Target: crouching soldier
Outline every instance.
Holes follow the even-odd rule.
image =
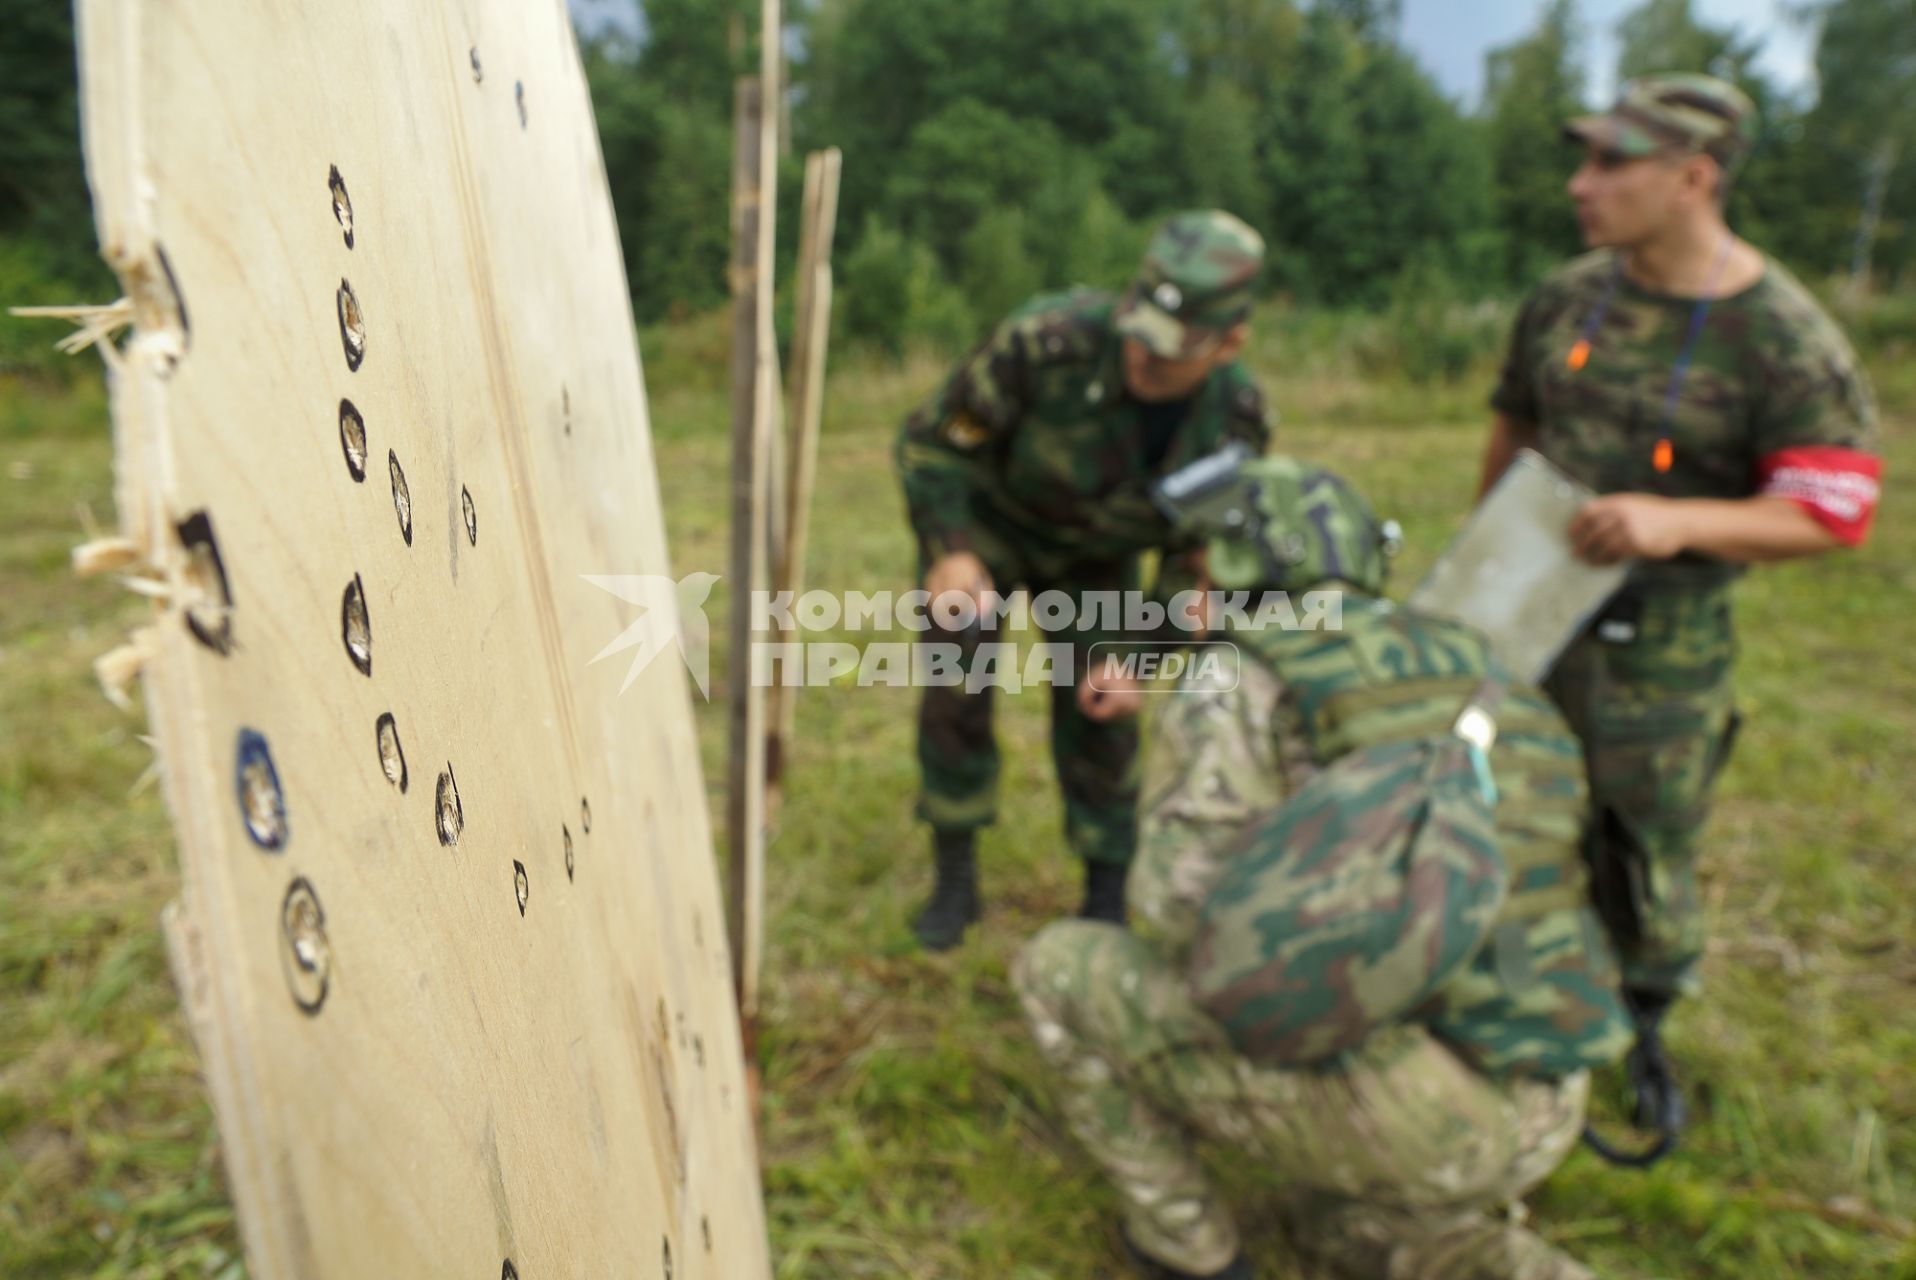
[[[1388,539],[1367,504],[1338,477],[1284,457],[1244,465],[1240,502],[1214,522],[1206,561],[1221,589],[1341,590],[1341,629],[1291,630],[1224,625],[1236,661],[1197,664],[1153,723],[1131,887],[1140,934],[1081,919],[1048,926],[1019,955],[1013,973],[1072,1130],[1116,1185],[1133,1262],[1151,1277],[1251,1277],[1236,1225],[1193,1154],[1198,1137],[1229,1145],[1279,1177],[1287,1189],[1276,1207],[1299,1250],[1342,1276],[1549,1280],[1592,1274],[1523,1226],[1510,1207],[1563,1160],[1579,1137],[1592,1067],[1615,1061],[1631,1043],[1613,955],[1589,905],[1579,847],[1587,793],[1578,741],[1540,692],[1505,680],[1483,634],[1382,600]]]

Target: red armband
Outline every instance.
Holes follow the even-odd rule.
[[[1760,495],[1783,497],[1795,502],[1847,545],[1858,545],[1865,539],[1879,500],[1882,459],[1874,454],[1838,446],[1797,446],[1776,451],[1759,460]]]

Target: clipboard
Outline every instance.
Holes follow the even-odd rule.
[[[1514,677],[1533,684],[1541,681],[1567,645],[1623,583],[1633,562],[1595,566],[1575,556],[1566,533],[1575,514],[1595,493],[1532,450],[1522,449],[1406,601],[1410,607],[1468,624],[1488,636],[1495,653]]]

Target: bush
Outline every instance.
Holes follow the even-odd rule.
[[[963,295],[944,278],[932,250],[871,217],[865,224],[855,247],[846,255],[836,277],[834,331],[853,341],[873,344],[895,356],[902,355],[908,345],[918,340],[953,350],[977,340],[976,321]]]

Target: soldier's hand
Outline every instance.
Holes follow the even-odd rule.
[[[1087,718],[1100,723],[1136,715],[1141,709],[1143,698],[1140,684],[1135,677],[1115,672],[1109,672],[1096,679],[1095,687],[1089,675],[1077,687],[1077,699],[1079,708]]]
[[[1683,512],[1679,504],[1670,499],[1648,494],[1620,493],[1596,497],[1584,505],[1569,525],[1568,534],[1574,551],[1580,558],[1595,564],[1609,564],[1632,558],[1659,560],[1672,557],[1684,550],[1686,534]]]
[[[933,563],[926,577],[925,588],[934,601],[947,591],[957,591],[970,596],[982,606],[986,594],[993,588],[992,578],[981,560],[972,552],[960,551],[946,554]]]

